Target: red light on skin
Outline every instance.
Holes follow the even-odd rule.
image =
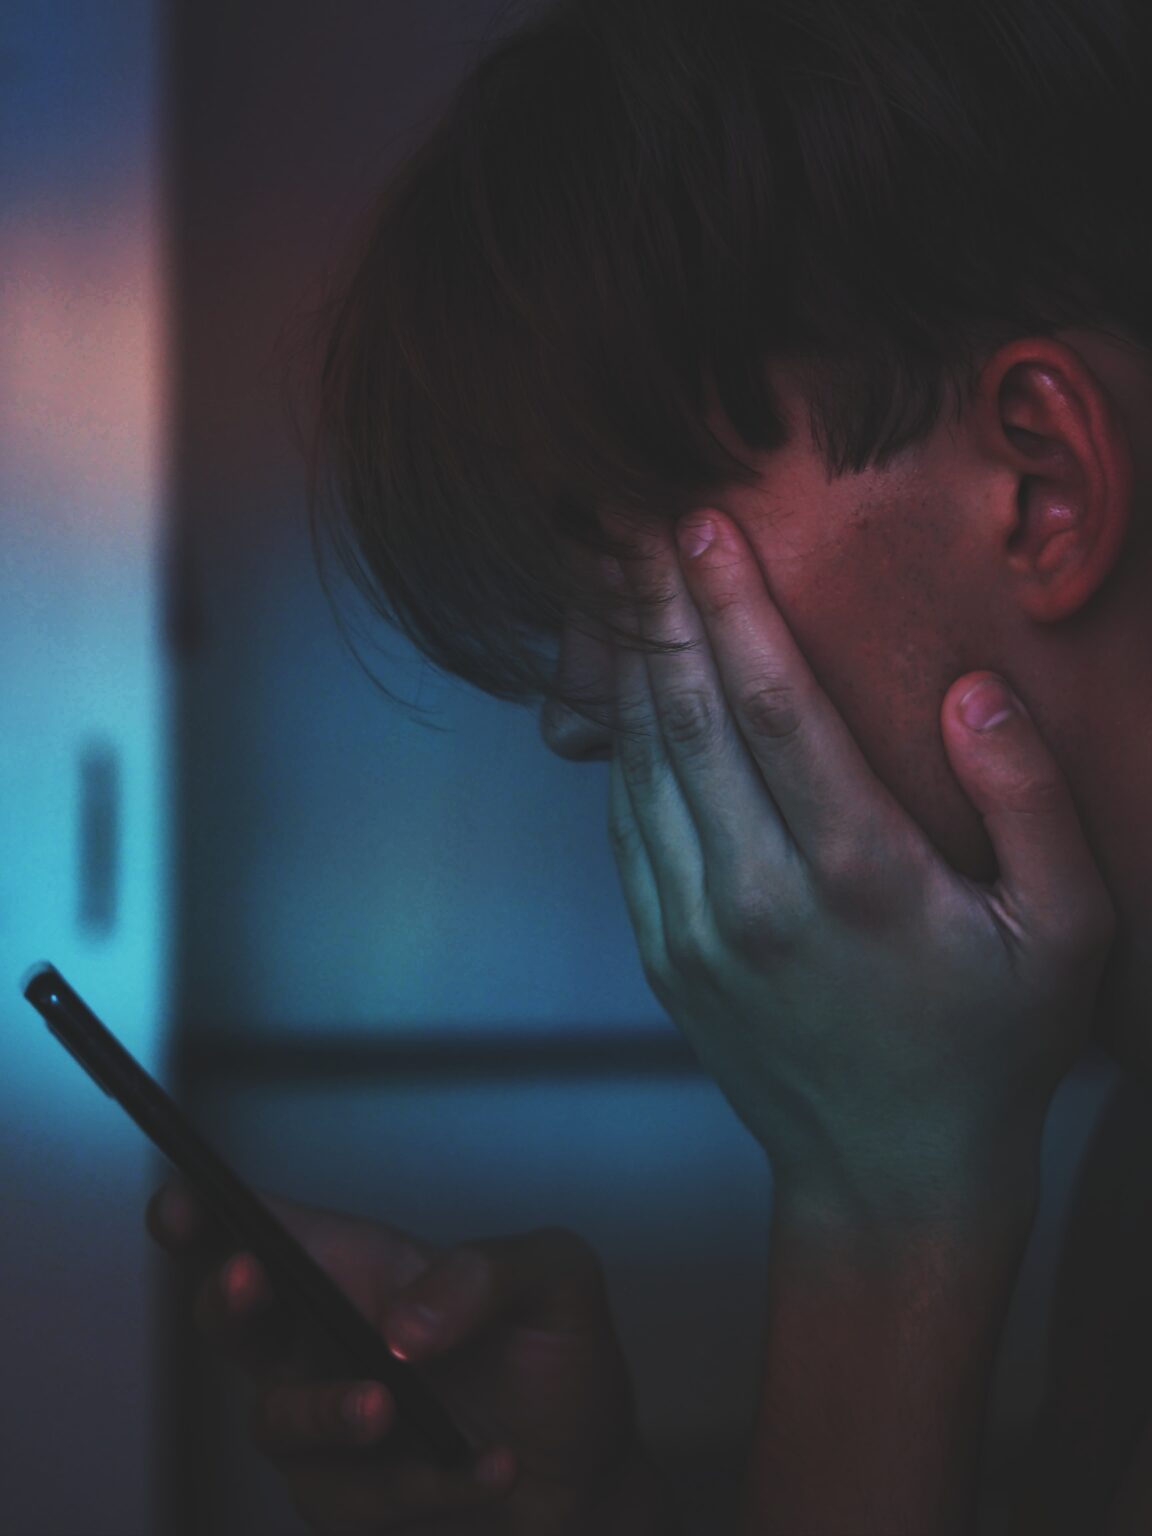
[[[419,1304],[401,1303],[397,1308],[386,1328],[388,1347],[398,1359],[407,1360],[414,1354],[418,1354],[433,1340],[441,1320],[439,1314]]]
[[[242,1253],[233,1257],[229,1262],[225,1275],[225,1283],[230,1306],[244,1308],[251,1304],[258,1296],[260,1291],[260,1274],[257,1262],[253,1256],[246,1253]]]

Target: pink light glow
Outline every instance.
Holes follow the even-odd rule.
[[[38,539],[84,522],[94,534],[121,535],[136,520],[131,508],[157,495],[163,471],[162,454],[167,374],[164,350],[163,274],[156,253],[161,247],[154,224],[155,189],[144,183],[124,190],[114,205],[78,210],[35,200],[9,208],[0,222],[4,277],[0,290],[0,458],[5,503],[35,501]]]

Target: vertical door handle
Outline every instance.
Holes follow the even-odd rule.
[[[81,929],[95,935],[108,935],[113,931],[117,915],[119,872],[120,808],[119,763],[117,753],[109,742],[93,741],[84,747],[80,754],[78,919]]]

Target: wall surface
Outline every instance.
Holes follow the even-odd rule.
[[[532,1029],[662,1023],[642,976],[606,838],[607,766],[561,764],[542,749],[534,716],[430,673],[403,642],[379,624],[364,654],[385,685],[433,712],[427,729],[385,701],[348,654],[320,586],[307,540],[303,464],[291,439],[283,391],[286,356],[331,267],[361,224],[384,176],[442,104],[497,7],[493,0],[407,4],[232,4],[210,0],[176,6],[173,161],[180,368],[177,457],[179,547],[188,643],[180,673],[181,871],[180,997],[188,1018],[291,1030],[333,1026],[372,1034],[398,1025],[464,1032],[495,1020]]]

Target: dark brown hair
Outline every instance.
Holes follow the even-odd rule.
[[[438,667],[503,700],[558,698],[553,644],[566,617],[583,627],[604,622],[591,556],[615,548],[597,522],[606,507],[642,520],[674,520],[725,485],[755,483],[755,470],[726,451],[704,422],[707,386],[748,448],[768,453],[788,442],[788,425],[764,370],[769,359],[801,370],[812,432],[830,479],[886,463],[932,431],[947,403],[959,411],[990,352],[1014,337],[1084,324],[1152,346],[1152,240],[1142,161],[1149,130],[1149,55],[1142,0],[557,0],[534,9],[485,44],[428,138],[392,173],[344,277],[320,312],[307,440],[309,509],[322,575],[329,547],[376,611]]]

